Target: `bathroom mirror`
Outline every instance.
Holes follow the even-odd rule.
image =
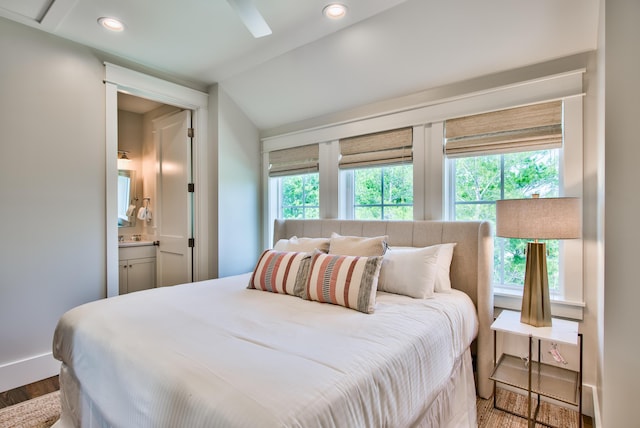
[[[135,225],[137,210],[139,208],[135,190],[135,171],[119,169],[118,174],[117,199],[118,201],[118,227],[131,227]]]

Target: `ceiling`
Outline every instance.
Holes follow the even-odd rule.
[[[110,55],[172,77],[197,89],[206,90],[207,86],[218,83],[261,131],[315,117],[476,77],[538,63],[596,49],[599,0],[342,0],[348,7],[348,16],[340,21],[330,21],[320,13],[329,0],[252,0],[274,33],[265,37],[254,39],[227,0],[0,0],[1,16],[86,45]],[[97,18],[103,16],[118,17],[125,23],[125,31],[111,34],[97,24]]]

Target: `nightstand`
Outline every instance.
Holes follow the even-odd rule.
[[[537,420],[541,396],[552,398],[578,407],[579,427],[582,428],[582,373],[583,345],[582,334],[578,332],[578,322],[552,318],[552,327],[536,327],[520,322],[520,312],[503,310],[491,327],[494,332],[494,355],[495,369],[490,377],[494,382],[494,408],[528,419],[528,427],[534,427],[536,423],[547,426],[551,426]],[[577,371],[541,362],[541,340],[572,345],[579,347],[579,370]],[[496,383],[502,383],[526,391],[528,399],[527,415],[521,415],[497,406],[496,397]],[[496,341],[498,332],[528,337],[528,360],[524,362],[522,358],[504,353],[497,359],[497,348]],[[538,340],[537,360],[532,356],[533,340]],[[537,405],[532,410],[532,397],[534,393],[537,397]]]

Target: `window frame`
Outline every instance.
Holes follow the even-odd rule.
[[[582,96],[563,97],[563,147],[560,152],[559,160],[560,164],[559,191],[561,196],[583,197],[582,181],[583,179]],[[583,295],[583,246],[582,239],[560,240],[559,281],[559,292],[551,296],[552,310],[552,315],[576,319],[582,319],[585,305]],[[451,166],[453,160],[445,157],[443,149],[442,162],[445,181],[443,188],[443,202],[445,209],[444,219],[452,220],[454,211],[453,207],[455,196],[455,172]],[[494,307],[516,310],[521,310],[521,291],[508,287],[500,287],[494,283]],[[442,146],[444,150],[444,133],[442,139]]]

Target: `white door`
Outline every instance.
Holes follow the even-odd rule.
[[[157,191],[158,204],[156,211],[157,215],[156,222],[159,245],[157,252],[157,286],[163,286],[173,285],[192,281],[192,249],[189,245],[189,240],[192,236],[192,193],[187,192],[191,177],[191,139],[188,132],[191,125],[191,112],[186,110],[167,117],[160,118],[154,121],[154,136],[158,152]]]

